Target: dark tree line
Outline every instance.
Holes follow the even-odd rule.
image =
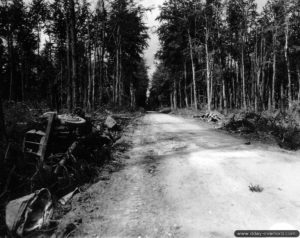
[[[67,107],[71,110],[77,107],[81,107],[91,110],[104,104],[109,104],[123,106],[144,106],[148,84],[147,67],[142,57],[143,51],[147,45],[148,36],[146,27],[143,21],[143,16],[146,10],[132,0],[99,0],[93,9],[86,0],[33,0],[28,3],[21,0],[0,0],[0,67],[2,100],[27,101],[45,101],[55,108]]]
[[[161,13],[158,19],[161,23],[158,32],[161,44],[161,50],[156,54],[160,62],[154,75],[153,80],[150,100],[159,104],[168,104],[175,108],[180,107],[188,107],[214,109],[252,109],[258,111],[270,109],[279,109],[284,110],[292,107],[294,103],[300,101],[300,2],[296,0],[269,0],[260,14],[257,10],[257,6],[254,0],[231,0],[227,1],[215,0],[166,0],[161,8]]]

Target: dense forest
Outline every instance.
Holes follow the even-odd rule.
[[[99,0],[94,7],[87,0],[38,0],[26,1],[20,0],[0,0],[0,53],[1,101],[6,100],[22,102],[45,102],[53,109],[67,108],[70,110],[79,107],[89,110],[108,104],[120,106],[144,106],[148,84],[147,67],[143,58],[143,51],[147,45],[148,34],[146,25],[143,21],[144,13],[148,10],[131,0],[113,0],[109,1]]]
[[[259,14],[255,0],[231,0],[227,1],[217,0],[166,0],[162,6],[159,18],[160,24],[158,31],[161,44],[161,48],[157,55],[158,63],[156,72],[154,72],[151,93],[151,102],[157,105],[170,105],[174,108],[181,107],[191,107],[212,110],[243,109],[259,111],[276,109],[285,110],[291,107],[300,100],[300,2],[296,0],[269,0]]]
[[[249,109],[258,111],[274,109],[284,110],[292,107],[294,103],[300,100],[300,27],[300,3],[296,0],[268,0],[262,11],[258,11],[255,0],[232,0],[228,1],[216,0],[196,1],[168,0],[163,3],[158,20],[160,24],[158,31],[161,47],[156,55],[158,62],[156,71],[153,76],[149,104],[156,106],[170,105],[174,108],[192,107],[196,109]],[[149,81],[143,51],[147,47],[148,31],[143,19],[146,9],[132,0],[100,0],[93,6],[87,1],[70,0],[66,1],[58,0],[0,0],[0,48],[1,100],[45,102],[54,109],[81,107],[90,110],[106,104],[135,107],[146,105],[146,93]]]

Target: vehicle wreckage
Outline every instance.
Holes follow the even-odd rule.
[[[41,123],[35,128],[28,130],[25,134],[22,147],[23,157],[22,166],[24,175],[18,177],[28,177],[31,194],[13,200],[9,202],[5,209],[6,217],[5,221],[10,235],[21,237],[49,225],[49,221],[53,212],[53,196],[61,199],[56,199],[60,204],[64,205],[77,193],[81,191],[77,187],[88,182],[99,174],[100,166],[111,157],[110,150],[114,142],[120,138],[120,133],[121,127],[112,116],[107,116],[105,122],[103,118],[92,121],[90,116],[86,116],[80,110],[80,113],[59,115],[55,112],[47,112],[41,116]]]

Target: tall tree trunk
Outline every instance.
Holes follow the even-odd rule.
[[[118,82],[119,78],[118,73],[119,75],[119,64],[118,66],[119,62],[119,52],[118,54],[119,49],[117,46],[116,52],[116,56],[114,57],[116,57],[115,61],[116,59],[115,66],[115,75],[114,90],[113,88],[114,94],[114,104],[117,104],[118,98],[118,86],[119,88],[118,84],[119,84]]]
[[[286,18],[285,27],[285,48],[284,46],[285,57],[287,70],[288,82],[288,107],[291,108],[292,104],[292,90],[291,73],[290,67],[289,54],[289,48],[288,44],[289,38],[289,18],[287,14]]]
[[[237,108],[239,105],[239,104],[238,101],[239,103],[238,97],[239,93],[238,92],[242,90],[237,90],[239,91],[235,90],[238,88],[239,82],[239,66],[237,61],[236,63],[236,81],[234,84],[234,78],[233,80],[234,86],[233,84],[234,99],[235,103],[234,101],[235,106],[233,107]]]
[[[77,62],[77,56],[76,52],[77,44],[76,22],[75,9],[75,5],[74,0],[69,0],[70,14],[70,28],[71,44],[72,64],[72,81],[73,101],[73,106],[74,108],[78,106],[79,106],[79,101],[80,95],[78,95],[79,89],[78,75]]]
[[[259,108],[259,101],[260,95],[259,97],[260,91],[260,86],[261,68],[261,59],[259,55],[258,54],[258,46],[257,37],[256,35],[255,51],[253,63],[254,67],[254,73],[256,80],[254,83],[254,104],[255,112],[258,112]],[[262,55],[262,52],[261,53]]]
[[[184,65],[184,90],[185,96],[184,94],[185,98],[185,103],[187,108],[189,107],[188,100],[187,84],[187,68],[186,64],[187,64],[185,60]]]
[[[118,104],[120,107],[123,103],[123,90],[122,73],[122,49],[121,40],[120,38],[120,42],[119,59],[119,78],[118,83],[119,81],[119,90],[118,88],[119,94],[119,100]]]
[[[41,33],[40,24],[38,21],[37,26],[37,55],[36,60],[37,58],[36,62],[37,66],[39,64],[40,54],[40,49]],[[37,67],[37,80],[40,81],[41,76],[40,67]]]
[[[60,58],[60,107],[62,110],[63,106],[63,62]]]
[[[284,111],[285,107],[285,99],[284,88],[284,84],[283,80],[281,80],[280,85],[280,107],[281,111]]]
[[[14,62],[13,49],[13,45],[12,40],[10,35],[8,38],[8,49],[9,61],[10,83],[9,96],[9,100],[13,100],[13,95],[14,79]]]
[[[71,45],[70,30],[69,17],[69,13],[67,13],[66,24],[66,32],[67,42],[66,46],[67,46],[66,52],[67,66],[67,88],[68,86],[67,95],[67,101],[68,109],[70,112],[73,108],[73,92],[72,88],[73,82],[72,84],[71,69],[71,55],[70,51]],[[67,11],[69,12],[68,9]]]
[[[226,88],[224,74],[224,69],[221,57],[220,57],[219,62],[219,64],[221,68],[221,74],[220,72],[221,78],[221,99],[222,97],[221,107],[223,107],[223,110],[224,108],[227,113],[227,103]],[[220,50],[220,55],[221,55],[222,52]],[[226,66],[226,63],[225,64]]]
[[[260,99],[259,101],[260,97],[259,94],[260,94],[259,90],[260,86],[260,75],[261,73],[259,68],[256,72],[256,76],[255,91],[255,112],[258,112],[259,110],[259,105]]]
[[[272,109],[272,84],[270,76],[271,75],[270,71],[271,73],[271,69],[270,64],[268,64],[267,71],[267,80],[268,78],[266,85],[267,89],[268,103],[268,110],[271,111]]]
[[[180,79],[178,83],[179,97],[179,107],[182,108],[182,94],[181,85],[181,81]]]
[[[177,87],[176,78],[173,83],[173,97],[174,109],[177,110]]]
[[[115,104],[116,104],[120,105],[121,99],[120,100],[121,94],[121,65],[121,57],[120,59],[121,53],[121,44],[120,31],[120,27],[119,25],[117,29],[116,42],[116,63],[115,68],[116,66],[115,73]]]
[[[40,24],[38,21],[37,26],[37,54],[39,58],[40,55]]]
[[[214,100],[213,104],[215,109],[218,106],[214,103],[216,103],[216,101],[214,97],[214,91],[215,93],[214,89],[213,78],[214,67],[213,69],[214,65],[214,62],[209,62],[211,63],[210,68],[210,100],[211,104],[214,98]],[[218,95],[218,93],[215,94]]]
[[[265,112],[266,108],[265,98],[266,82],[265,75],[266,55],[265,51],[266,43],[265,38],[262,36],[263,37],[261,41],[261,58],[260,60],[262,69],[261,70],[261,84],[259,89],[259,93],[262,106],[262,108]]]
[[[298,102],[300,102],[300,67],[298,63],[297,66],[297,70],[298,84]]]
[[[98,103],[101,104],[102,102],[103,97],[103,93],[104,71],[103,65],[104,55],[103,53],[104,49],[102,46],[99,46],[99,51],[97,55],[98,55],[99,69],[99,73],[98,90]]]
[[[95,59],[92,65],[92,80],[91,85],[92,89],[91,96],[91,105],[92,109],[95,109],[96,103],[96,74],[97,68],[96,61]],[[95,55],[97,50],[96,49],[96,44],[94,47],[94,56],[96,59],[96,55]]]
[[[224,76],[222,76],[222,95],[223,103],[223,107],[225,110],[226,112],[228,108],[226,107],[228,107],[227,102],[226,93],[226,89]]]
[[[190,31],[188,28],[189,47],[190,49],[190,55],[192,68],[192,72],[193,88],[194,102],[195,106],[194,104],[196,110],[198,110],[197,96],[196,81],[195,64],[194,66],[193,50],[192,41]]]
[[[105,32],[106,26],[106,21],[104,17],[102,20],[100,18],[101,23],[99,23],[99,18],[98,20],[98,24],[99,24],[101,28],[100,33],[101,34],[100,39],[101,39],[100,46],[100,50],[99,61],[100,66],[99,69],[100,73],[99,82],[99,101],[100,105],[102,103],[103,95],[103,91],[105,76],[104,62],[105,54],[105,50],[106,46],[105,42],[105,38],[106,30]],[[99,5],[101,6],[101,10],[103,14],[105,10],[105,5],[104,0],[103,0],[99,2]]]
[[[277,52],[276,48],[277,40],[277,28],[276,28],[274,33],[273,34],[273,68],[272,85],[272,93],[271,100],[273,109],[277,108],[276,107],[275,94],[276,87],[277,73],[277,66],[276,68],[277,60]]]
[[[272,96],[271,89],[272,91],[271,86],[268,91],[268,110],[271,110],[272,108]]]
[[[87,52],[88,56],[88,77],[87,94],[87,110],[90,111],[91,111],[91,95],[92,79],[92,68],[91,55],[91,51],[90,42],[89,40],[87,48],[88,54]]]
[[[245,65],[244,58],[244,36],[242,36],[242,44],[241,61],[241,65],[242,87],[242,102],[243,108],[245,111],[247,107],[246,98],[246,90],[245,73],[245,67],[244,63]]]
[[[210,64],[210,60],[208,47],[208,43],[209,33],[206,26],[205,43],[206,61],[206,75],[207,93],[207,103],[208,111],[211,111],[211,101],[212,97],[211,92],[212,92],[210,82],[210,71],[211,73]]]
[[[191,106],[192,108],[193,102],[193,94],[194,96],[193,91],[193,87],[191,84],[190,90],[190,94]]]

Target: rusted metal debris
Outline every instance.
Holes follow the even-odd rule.
[[[29,155],[36,156],[41,163],[43,163],[47,154],[47,149],[48,145],[52,132],[58,136],[69,135],[76,132],[82,125],[86,124],[86,120],[78,116],[74,115],[65,114],[61,115],[57,115],[56,112],[46,112],[42,117],[47,119],[47,126],[45,131],[37,130],[34,129],[29,131],[25,134],[23,145],[23,149],[24,153]]]
[[[117,122],[110,116],[109,115],[106,119],[104,124],[108,129],[112,129],[116,127],[117,126]]]
[[[78,186],[90,181],[99,174],[99,167],[105,161],[110,159],[110,149],[119,137],[119,133],[120,127],[118,123],[112,116],[108,116],[105,120],[92,123],[89,119],[81,117],[77,115],[58,115],[54,112],[48,112],[41,117],[45,120],[43,125],[36,128],[32,128],[25,134],[22,148],[24,157],[16,164],[11,159],[7,159],[6,163],[14,164],[11,175],[13,181],[12,184],[16,182],[18,178],[26,178],[24,185],[24,191],[32,190],[36,192],[12,201],[6,206],[6,223],[8,228],[11,233],[17,236],[21,236],[39,229],[44,226],[46,221],[51,215],[50,208],[52,204],[52,197],[50,193],[56,197],[61,197],[60,203],[65,204],[79,191]],[[28,179],[30,182],[30,187],[28,187]]]
[[[13,237],[17,236],[22,237],[36,230],[40,229],[44,226],[48,225],[53,212],[51,195],[48,189],[42,189],[31,194],[12,201],[6,206],[6,224],[10,233]]]

